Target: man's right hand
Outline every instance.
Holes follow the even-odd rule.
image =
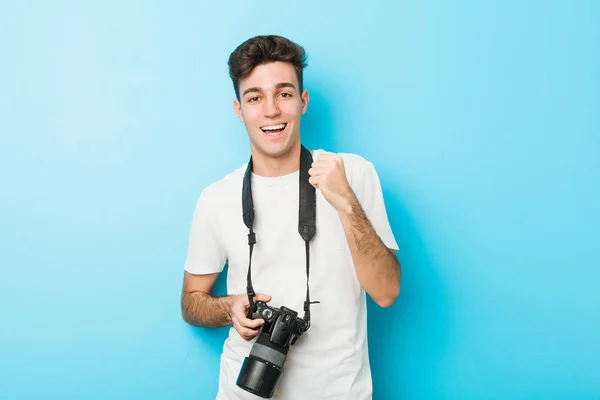
[[[264,323],[264,319],[255,319],[253,320],[246,317],[249,306],[248,296],[245,294],[235,295],[231,305],[229,312],[233,326],[243,339],[247,341],[250,341],[260,333],[260,328]],[[271,300],[271,296],[266,295],[259,293],[254,297],[254,301],[261,301],[268,302]]]

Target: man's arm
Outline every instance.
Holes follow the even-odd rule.
[[[218,277],[219,273],[199,275],[190,274],[185,270],[181,302],[181,310],[183,319],[188,323],[195,326],[214,327],[219,327],[231,324],[230,310],[234,296],[215,297],[211,296],[212,289]]]
[[[361,285],[380,307],[389,307],[399,295],[401,274],[400,264],[393,250],[386,247],[373,228],[355,195],[348,193],[346,207],[339,207],[338,212],[355,266],[357,277]]]
[[[260,333],[259,327],[264,324],[264,319],[250,319],[245,316],[249,306],[247,294],[232,295],[220,297],[211,296],[213,286],[218,277],[219,273],[196,275],[185,271],[181,302],[181,310],[183,319],[188,323],[195,326],[212,327],[219,327],[232,324],[243,339],[250,340]],[[259,293],[253,299],[267,302],[271,300],[270,296]]]
[[[325,198],[337,211],[340,218],[355,266],[357,277],[361,285],[380,307],[389,307],[399,295],[401,274],[399,262],[393,251],[387,248],[375,231],[354,192],[350,186],[346,176],[343,158],[339,155],[331,154],[324,154],[319,156],[318,160],[313,162],[309,174],[309,182],[322,193]]]
[[[215,210],[219,197],[208,188],[202,191],[195,208],[189,240],[188,251],[184,267],[184,278],[181,299],[181,311],[183,319],[191,325],[207,327],[219,327],[231,324],[243,339],[249,340],[259,333],[258,327],[265,322],[261,319],[251,320],[245,316],[249,306],[249,301],[247,295],[238,295],[218,297],[212,296],[213,287],[227,259],[224,249],[216,236],[214,214],[210,212]],[[260,294],[256,294],[255,300],[269,301],[271,297]]]

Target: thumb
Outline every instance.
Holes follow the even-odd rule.
[[[258,293],[255,298],[256,301],[261,301],[268,302],[270,301],[272,297],[268,295],[260,293]]]

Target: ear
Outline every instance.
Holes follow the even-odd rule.
[[[233,103],[234,112],[236,113],[239,119],[243,124],[244,122],[244,121],[242,113],[241,106],[240,102],[236,99]]]
[[[304,114],[306,113],[307,108],[309,100],[309,94],[307,90],[304,90],[301,96],[302,104],[302,109],[301,113]]]

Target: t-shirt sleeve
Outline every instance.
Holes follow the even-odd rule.
[[[226,254],[221,244],[219,243],[215,229],[215,223],[207,193],[205,189],[200,196],[195,208],[189,238],[188,248],[184,268],[188,272],[192,274],[208,274],[222,272],[226,261]]]
[[[361,170],[359,173],[360,179],[357,180],[357,187],[353,188],[360,203],[375,231],[385,245],[389,248],[397,251],[398,247],[388,219],[381,186],[379,178],[375,168],[371,162],[364,160],[361,166]]]

